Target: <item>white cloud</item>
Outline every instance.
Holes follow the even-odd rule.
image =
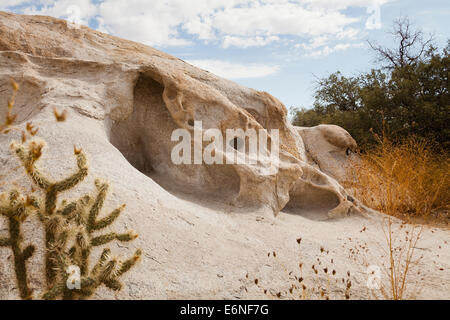
[[[219,60],[210,60],[192,60],[186,61],[189,63],[206,70],[211,72],[219,76],[230,79],[254,78],[258,78],[267,76],[278,72],[280,68],[277,66],[272,66],[260,64],[237,64],[225,61]]]
[[[12,7],[24,4],[25,3],[30,1],[18,0],[2,0],[0,4],[0,10],[4,10],[8,8],[8,7]]]
[[[300,43],[302,44],[296,44],[296,47],[299,48],[303,48],[307,50],[311,50],[315,49],[319,47],[325,46],[326,44],[329,40],[327,36],[318,36],[320,37],[313,38],[310,40],[308,44]]]
[[[363,27],[362,17],[352,17],[340,11],[352,6],[367,7],[377,4],[382,4],[390,0],[229,0],[225,1],[219,0],[154,0],[150,1],[144,0],[104,0],[99,6],[99,13],[104,21],[105,29],[116,35],[148,44],[157,46],[186,45],[197,39],[218,42],[225,48],[233,46],[243,48],[268,45],[285,37],[296,37],[309,38],[326,36],[348,40],[357,37],[359,30],[352,26],[358,23]]]
[[[324,12],[309,10],[298,4],[287,3],[258,5],[246,7],[235,7],[220,11],[214,14],[213,24],[215,29],[220,33],[246,36],[266,34],[275,35],[312,36],[323,34],[334,34],[344,29],[344,27],[359,20],[354,18],[348,17],[338,12],[322,13]]]
[[[23,10],[23,14],[46,15],[69,20],[76,23],[81,24],[88,25],[90,18],[94,17],[97,13],[97,6],[90,1],[92,0],[80,0],[75,2],[72,0],[59,0],[55,1],[51,0],[42,0],[38,1],[34,1]]]
[[[99,12],[104,22],[104,28],[108,30],[115,35],[136,41],[155,46],[185,45],[191,43],[179,35],[179,25],[187,21],[189,17],[193,17],[189,13],[187,4],[183,5],[180,1],[162,1],[158,0],[154,1],[134,0],[125,1],[121,0],[105,0],[99,6]]]
[[[340,43],[330,47],[330,46],[327,45],[322,47],[321,48],[317,50],[313,50],[305,54],[306,57],[313,57],[315,58],[327,56],[335,52],[342,51],[343,51],[350,48],[360,48],[364,47],[364,43]]]
[[[273,42],[280,40],[281,39],[277,36],[270,36],[266,37],[258,36],[252,37],[248,37],[230,36],[228,35],[224,37],[224,38],[222,46],[226,48],[233,46],[241,48],[255,47],[259,47],[268,45]]]
[[[91,18],[97,19],[99,30],[150,45],[160,47],[189,45],[199,40],[220,44],[223,48],[236,47],[242,48],[266,46],[287,39],[310,41],[309,46],[314,45],[325,50],[328,45],[330,49],[332,39],[337,39],[344,43],[357,40],[368,16],[355,17],[347,14],[345,10],[351,7],[368,8],[374,6],[380,6],[392,0],[226,0],[150,0],[105,0],[94,3],[94,0],[35,0],[22,11],[29,14],[43,14],[67,19],[70,15],[69,8],[75,4],[80,10],[80,22],[86,25]],[[2,0],[1,8],[31,2],[18,0]]]
[[[342,10],[351,7],[362,7],[381,6],[389,2],[396,1],[394,0],[304,0],[300,2],[307,3],[309,7],[317,9],[328,10]]]

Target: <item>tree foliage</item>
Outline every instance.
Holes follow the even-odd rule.
[[[300,126],[312,126],[324,123],[342,126],[362,145],[370,145],[376,142],[374,135],[388,134],[390,138],[399,139],[412,135],[435,141],[445,149],[449,150],[450,97],[449,93],[450,39],[447,43],[447,47],[440,51],[431,44],[431,38],[425,41],[421,31],[413,31],[408,20],[396,21],[394,34],[399,43],[397,49],[390,49],[371,44],[381,62],[386,63],[379,68],[357,76],[347,77],[338,72],[318,81],[313,109],[299,109],[294,118],[294,124]]]

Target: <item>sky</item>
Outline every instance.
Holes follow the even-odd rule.
[[[423,30],[425,34],[433,34],[437,46],[441,48],[446,45],[450,29],[450,5],[448,0],[231,0],[30,0],[0,0],[0,10],[26,14],[47,15],[65,19],[106,33],[146,44],[175,56],[201,68],[248,87],[269,92],[283,102],[288,107],[311,107],[314,101],[314,91],[317,85],[317,80],[339,70],[345,75],[350,76],[369,70],[376,65],[373,52],[368,48],[367,39],[386,46],[393,46],[394,42],[388,33],[392,28],[394,19],[407,17],[415,27]]]

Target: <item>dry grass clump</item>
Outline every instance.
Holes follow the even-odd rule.
[[[420,291],[416,284],[412,294],[407,294],[407,290],[412,283],[410,277],[414,266],[416,268],[423,256],[418,257],[415,251],[422,234],[423,228],[418,226],[402,224],[396,230],[390,217],[383,225],[383,231],[386,242],[385,254],[388,258],[388,263],[382,269],[388,279],[387,284],[383,282],[379,288],[383,299],[394,300],[413,299]]]
[[[450,187],[449,170],[450,158],[448,152],[436,152],[436,146],[427,141],[413,137],[401,142],[394,142],[385,137],[377,137],[379,141],[378,146],[361,155],[360,159],[356,160],[349,175],[350,179],[344,184],[353,191],[355,196],[367,206],[387,214],[411,221],[419,219],[427,222],[439,220],[447,225],[449,224],[450,196]]]
[[[411,137],[403,141],[394,141],[385,136],[381,137],[377,136],[378,145],[359,157],[354,163],[349,179],[345,184],[359,200],[369,207],[389,215],[400,218],[406,222],[399,225],[393,223],[390,217],[383,222],[382,228],[386,242],[381,249],[386,260],[381,262],[382,280],[378,289],[371,291],[375,298],[397,300],[414,298],[420,290],[411,280],[412,274],[419,270],[416,278],[420,278],[420,269],[417,265],[422,257],[417,257],[415,250],[422,235],[423,228],[416,225],[417,222],[424,223],[442,223],[448,226],[450,221],[449,213],[450,203],[449,154],[438,150],[437,146],[430,142],[415,137]]]
[[[362,268],[360,272],[366,273],[366,277],[365,283],[368,290],[368,296],[375,299],[390,300],[403,300],[416,299],[420,296],[425,282],[426,272],[423,271],[423,254],[420,254],[420,243],[424,234],[425,227],[422,225],[410,224],[404,221],[400,223],[390,216],[386,216],[381,222],[379,232],[383,237],[381,242],[375,241],[370,245],[364,240],[353,239],[348,237],[341,248],[348,248],[349,256],[354,265],[360,265]],[[369,229],[364,226],[360,233],[364,232]]]
[[[432,142],[415,137],[411,137],[402,141],[394,141],[385,135],[381,137],[376,135],[378,145],[372,148],[355,160],[349,174],[349,178],[344,184],[353,194],[357,198],[369,207],[389,215],[402,219],[404,223],[395,225],[389,216],[382,224],[382,229],[386,242],[382,247],[383,257],[380,268],[382,274],[379,288],[371,291],[375,298],[398,300],[415,298],[419,293],[418,283],[413,284],[413,278],[421,278],[421,272],[418,266],[422,257],[417,257],[416,249],[422,235],[423,228],[416,223],[431,223],[449,227],[450,223],[450,186],[449,171],[450,157],[448,152],[441,150]]]

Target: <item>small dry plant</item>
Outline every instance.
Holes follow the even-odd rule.
[[[382,271],[387,281],[382,281],[379,285],[379,291],[372,291],[375,297],[390,300],[397,300],[412,299],[416,298],[420,291],[419,283],[421,278],[418,265],[423,256],[417,256],[416,251],[418,243],[422,237],[423,226],[409,225],[404,222],[398,225],[393,223],[392,218],[388,217],[382,224],[382,228],[386,242],[384,247],[381,248],[386,259],[383,265]],[[408,288],[414,284],[413,292],[409,293]],[[413,275],[416,276],[416,281],[411,280]]]

